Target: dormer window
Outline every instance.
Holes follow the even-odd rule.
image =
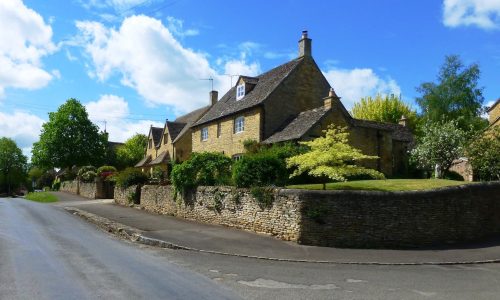
[[[245,95],[245,84],[241,84],[237,86],[236,95],[236,100],[241,100]]]

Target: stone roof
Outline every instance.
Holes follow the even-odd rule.
[[[135,165],[135,167],[141,167],[145,166],[149,163],[151,159],[151,155],[148,155],[146,156]]]
[[[151,127],[151,133],[155,147],[159,147],[160,146],[161,138],[163,134],[163,128],[157,127]]]
[[[186,123],[182,123],[166,121],[166,127],[170,135],[171,140],[174,141],[176,138],[184,128],[185,126],[186,128]]]
[[[156,165],[161,164],[169,160],[170,159],[170,155],[168,154],[169,153],[164,151],[160,153],[155,159],[151,161],[148,165],[153,166],[151,165]]]
[[[315,125],[325,116],[328,111],[322,106],[314,109],[302,112],[297,116],[290,122],[277,131],[267,139],[263,143],[267,144],[300,139]]]
[[[207,113],[196,122],[193,126],[198,126],[217,119],[245,110],[256,106],[265,101],[268,97],[279,85],[303,60],[303,58],[298,58],[281,65],[267,72],[256,77],[258,80],[256,83],[254,88],[240,100],[236,101],[236,87],[232,87],[220,100],[209,109]]]
[[[177,118],[173,123],[181,124],[185,124],[184,125],[180,131],[179,131],[175,137],[174,137],[173,133],[169,131],[172,137],[171,138],[173,142],[174,143],[178,141],[186,132],[188,132],[189,128],[205,114],[210,108],[210,106],[206,106],[201,108],[200,108],[193,111]],[[175,130],[179,129],[180,125],[175,125]]]
[[[413,135],[408,127],[397,124],[381,122],[366,120],[356,119],[354,118],[350,120],[354,126],[362,127],[371,128],[379,130],[390,131],[392,132],[392,137],[394,140],[408,142],[413,142]]]
[[[302,112],[300,114],[288,121],[270,137],[262,142],[266,144],[276,143],[286,141],[299,140],[323,118],[329,111],[322,106],[314,109]],[[409,128],[398,124],[380,122],[350,118],[348,120],[352,126],[369,128],[391,132],[393,140],[413,143],[413,136]]]
[[[490,106],[487,111],[488,112],[492,111],[499,103],[500,105],[500,98],[498,98],[493,105]]]

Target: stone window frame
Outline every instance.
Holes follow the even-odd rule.
[[[244,132],[245,126],[245,118],[244,116],[240,116],[234,119],[234,133],[237,134],[243,132]]]
[[[200,131],[201,141],[207,141],[209,136],[208,133],[208,127],[202,127]]]
[[[236,87],[236,100],[241,100],[245,95],[245,84],[241,84]]]
[[[221,122],[218,122],[217,125],[217,138],[220,138],[221,137],[221,133],[222,129],[221,126],[222,128]]]

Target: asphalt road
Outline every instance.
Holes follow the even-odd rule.
[[[0,199],[0,299],[233,299],[238,298],[233,292],[206,277],[172,263],[151,251],[145,251],[134,245],[113,238],[101,231],[55,206],[36,203],[20,199]]]
[[[62,210],[61,205],[37,204],[22,200],[10,200],[0,199],[0,299],[158,299],[235,299],[239,297],[247,299],[463,299],[500,299],[500,264],[432,266],[394,266],[348,265],[279,262],[177,250],[155,248],[120,240],[103,232]]]

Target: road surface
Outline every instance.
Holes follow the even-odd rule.
[[[55,206],[36,203],[20,199],[0,199],[0,299],[234,299],[238,297],[226,288],[203,276],[174,264],[150,251],[145,251],[129,243],[125,243],[106,234]]]

